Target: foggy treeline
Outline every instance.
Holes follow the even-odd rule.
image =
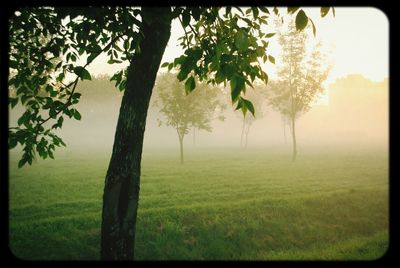
[[[381,147],[387,146],[388,140],[388,79],[378,82],[372,81],[358,74],[351,74],[346,77],[340,78],[327,86],[328,94],[328,99],[325,104],[314,104],[310,111],[299,118],[297,123],[298,141],[300,150],[307,147],[316,145],[324,147],[348,146],[352,145]],[[81,121],[66,119],[60,135],[67,144],[67,148],[73,148],[86,147],[111,150],[122,94],[109,80],[109,76],[101,75],[90,80],[79,83],[77,91],[83,94],[77,107],[83,117]],[[231,105],[228,95],[225,99],[228,108],[223,111],[224,121],[216,120],[212,121],[212,132],[196,130],[196,141],[194,145],[192,138],[192,131],[188,133],[187,138],[184,142],[186,148],[197,147],[235,147],[240,148],[243,128],[243,115],[241,111],[234,111],[235,107]],[[284,124],[282,116],[270,108],[265,100],[262,104],[261,118],[253,121],[248,133],[248,147],[290,147],[291,142],[289,126]],[[179,148],[179,143],[174,129],[165,125],[159,126],[157,119],[163,118],[158,108],[153,105],[155,93],[153,94],[148,113],[144,144],[145,148]],[[21,112],[21,107],[17,105],[16,109],[10,110],[10,125],[14,125]],[[267,89],[257,86],[255,91]],[[253,117],[249,112],[245,117]],[[256,117],[258,112],[256,106]],[[264,96],[262,92],[259,96]]]

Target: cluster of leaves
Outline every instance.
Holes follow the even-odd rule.
[[[72,106],[79,102],[81,94],[75,91],[77,84],[79,80],[91,80],[91,76],[86,67],[98,56],[105,51],[109,56],[108,64],[119,63],[125,60],[130,60],[134,51],[138,48],[140,41],[140,34],[137,29],[140,22],[136,17],[140,12],[136,9],[111,7],[97,8],[93,10],[86,8],[66,8],[33,7],[21,9],[15,12],[9,21],[9,61],[10,73],[8,82],[10,91],[9,104],[12,108],[19,104],[25,107],[25,111],[18,120],[17,125],[9,128],[9,149],[15,148],[18,143],[23,147],[23,154],[18,166],[31,163],[37,152],[41,158],[53,157],[54,146],[66,146],[61,138],[54,133],[55,129],[62,127],[65,115],[80,121],[82,115]],[[80,58],[83,54],[86,58],[86,63],[82,65]],[[119,47],[118,41],[123,43],[123,49]],[[50,125],[50,121],[56,122]]]
[[[189,7],[185,8],[177,7],[174,11],[178,16],[185,33],[180,39],[181,45],[185,50],[184,54],[170,62],[163,63],[161,67],[165,67],[169,70],[179,66],[178,80],[185,81],[185,88],[187,92],[193,91],[196,86],[194,77],[198,77],[200,81],[205,80],[209,83],[216,85],[229,83],[231,90],[231,100],[233,104],[237,104],[236,109],[241,109],[244,114],[249,110],[254,116],[255,110],[252,102],[244,98],[247,86],[252,87],[256,78],[268,84],[268,74],[261,69],[260,61],[275,63],[275,58],[267,53],[269,39],[275,35],[274,31],[266,32],[261,26],[267,26],[269,17],[273,14],[279,15],[278,8],[254,7],[245,8],[235,7],[227,7],[223,9],[218,7],[204,8]],[[296,15],[296,28],[302,31],[310,20],[315,34],[315,25],[307,16],[303,10],[296,7],[288,7],[288,13]],[[330,8],[321,8],[321,15],[325,16]]]

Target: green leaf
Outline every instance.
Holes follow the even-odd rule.
[[[308,22],[308,18],[304,11],[302,10],[300,10],[297,15],[296,18],[295,22],[296,24],[296,29],[299,31],[303,30],[306,26]]]
[[[61,115],[57,121],[58,127],[60,127],[61,129],[64,120],[62,116]]]
[[[233,103],[235,103],[240,95],[241,91],[245,88],[245,81],[243,77],[239,75],[234,75],[230,81],[231,91],[231,98]]]
[[[241,98],[239,98],[238,104],[236,108],[235,107],[235,111],[242,108],[243,104],[243,101],[242,103]]]
[[[74,62],[76,62],[77,59],[75,55],[73,53],[71,56],[71,60]]]
[[[220,70],[225,77],[229,79],[231,79],[235,73],[236,70],[234,66],[229,64],[224,64],[222,65],[221,66],[221,70]]]
[[[106,62],[109,64],[119,63],[117,64],[122,63],[122,61],[114,59],[111,59]]]
[[[27,161],[27,159],[26,158],[22,158],[18,163],[18,168],[21,168]]]
[[[275,64],[275,58],[273,56],[269,55],[268,58],[271,63]]]
[[[87,60],[87,63],[91,63],[98,55],[98,53],[92,53],[88,56]]]
[[[10,96],[9,101],[10,105],[11,103],[11,108],[13,108],[17,105],[18,101],[18,98],[11,98]]]
[[[235,40],[235,44],[237,48],[241,51],[246,51],[248,48],[249,43],[248,42],[248,38],[246,34],[243,30],[239,30],[237,34],[236,35]]]
[[[216,73],[215,80],[217,84],[219,84],[225,80],[225,77],[221,71],[219,71]]]
[[[268,35],[267,33],[265,37],[267,38],[270,38],[274,36],[276,33],[268,33]],[[265,41],[264,40],[264,42],[265,42]]]
[[[65,148],[66,145],[60,137],[59,140],[60,144],[64,146]]]
[[[186,66],[182,66],[181,64],[181,68],[177,76],[178,80],[181,81],[185,80],[187,77],[190,71]],[[185,67],[187,68],[184,68]]]
[[[22,95],[21,98],[21,103],[24,104],[25,104],[26,101],[32,97],[33,96],[27,95]]]
[[[128,39],[125,39],[124,41],[124,45],[123,46],[125,50],[129,50],[130,44]]]
[[[26,114],[24,113],[17,121],[18,126],[21,126],[25,121]]]
[[[252,102],[243,98],[242,99],[243,103],[246,108],[251,112],[254,117],[255,115],[255,110],[253,105]]]
[[[330,9],[330,7],[321,7],[320,13],[321,15],[321,17],[325,17],[328,13]]]
[[[268,57],[267,55],[263,55],[262,58],[263,59],[263,63],[265,63],[267,61]]]
[[[73,113],[73,117],[77,120],[81,120],[81,114],[75,109]]]
[[[78,54],[81,55],[85,52],[85,48],[84,47],[81,47],[80,49],[79,47]]]
[[[188,10],[185,10],[182,14],[182,26],[185,27],[189,25],[190,21],[190,15]]]
[[[57,114],[57,111],[55,109],[51,108],[50,107],[49,114],[50,117],[55,119]]]
[[[262,6],[258,7],[261,11],[265,13],[270,14],[268,8],[265,7],[265,6]]]
[[[254,19],[256,19],[258,17],[259,13],[259,11],[257,7],[252,7],[252,10]]]
[[[192,92],[195,88],[196,84],[195,86],[195,80],[193,76],[191,76],[186,80],[185,85],[185,89],[186,93],[188,93]]]
[[[313,30],[313,34],[315,38],[316,36],[316,28],[314,24],[314,23],[310,17],[309,20],[311,22]]]
[[[56,80],[61,82],[64,78],[65,77],[64,73],[60,73],[56,79]]]
[[[73,93],[72,97],[73,99],[78,98],[82,97],[81,96],[81,93],[76,92],[74,93]]]
[[[51,97],[56,97],[58,93],[56,90],[52,90],[55,89],[53,87],[48,85],[48,88],[45,90],[48,90],[50,94]]]
[[[83,67],[79,66],[74,68],[74,73],[79,76],[82,80],[91,80],[91,77],[90,73]]]
[[[9,67],[14,69],[18,69],[19,66],[17,61],[10,60],[9,63]]]
[[[164,62],[161,66],[161,68],[166,67],[170,64],[168,62]]]
[[[287,10],[288,13],[291,14],[295,13],[299,8],[300,7],[288,7]]]
[[[8,146],[10,150],[16,147],[17,143],[17,139],[13,138],[11,138],[10,137]]]

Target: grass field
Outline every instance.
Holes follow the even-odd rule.
[[[159,151],[146,149],[142,160],[142,176],[136,240],[136,259],[141,260],[306,260],[370,260],[378,258],[384,254],[388,246],[388,157],[385,151],[349,151],[345,150],[301,153],[296,163],[290,163],[290,154],[278,150],[256,149],[243,151],[238,149],[213,150],[209,149],[187,150],[185,165],[179,165],[178,151]],[[57,153],[56,160],[39,161],[31,167],[16,169],[17,155],[10,154],[10,207],[9,214],[11,251],[17,256],[24,259],[86,260],[99,258],[101,202],[104,179],[110,154],[102,152]]]

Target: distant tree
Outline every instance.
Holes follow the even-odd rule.
[[[309,40],[307,33],[303,31],[299,31],[290,22],[286,30],[281,23],[280,27],[280,31],[278,35],[278,40],[283,52],[282,55],[282,61],[278,66],[278,79],[268,84],[269,90],[268,98],[271,106],[289,120],[292,137],[293,150],[292,161],[295,161],[297,156],[296,127],[295,123],[297,119],[311,108],[311,105],[318,95],[323,92],[323,87],[322,83],[326,80],[330,70],[330,67],[324,60],[320,50],[320,43],[311,48],[311,53],[307,51],[306,45]]]
[[[189,132],[191,128],[196,128],[200,130],[205,130],[210,132],[212,129],[211,124],[213,119],[225,120],[221,113],[226,107],[221,101],[219,96],[220,89],[211,86],[205,83],[201,83],[197,82],[197,87],[190,95],[185,88],[185,84],[179,81],[173,73],[166,73],[158,75],[155,86],[155,98],[154,105],[160,108],[160,112],[165,116],[165,125],[174,127],[178,136],[180,148],[180,161],[182,165],[184,161],[183,152],[183,142],[184,138]],[[158,119],[160,126],[163,121]]]

